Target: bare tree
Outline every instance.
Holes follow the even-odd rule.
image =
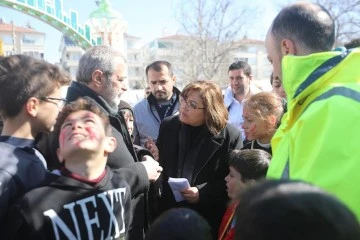
[[[247,27],[250,27],[255,20],[257,11],[248,7],[235,6],[234,0],[182,0],[178,13],[178,21],[182,27],[182,31],[188,38],[183,47],[183,61],[185,66],[183,66],[183,74],[189,78],[189,80],[206,79],[218,80],[220,68],[224,67],[224,63],[229,63],[230,53],[239,47],[239,39],[246,35]],[[238,0],[236,4],[240,4]]]
[[[336,25],[336,42],[339,44],[350,41],[352,39],[360,37],[360,1],[356,0],[344,0],[340,1],[336,0],[316,0],[317,3],[325,7],[330,13],[333,17]]]

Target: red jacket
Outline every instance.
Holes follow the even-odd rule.
[[[225,213],[222,219],[219,230],[218,235],[218,240],[234,240],[235,230],[232,225],[232,222],[234,218],[235,212],[239,202],[237,201],[231,204],[230,204]]]

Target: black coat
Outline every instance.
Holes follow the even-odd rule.
[[[159,136],[157,141],[157,145],[159,149],[159,160],[160,164],[163,168],[162,181],[162,193],[160,203],[162,211],[174,207],[180,206],[189,207],[195,210],[208,220],[213,229],[214,234],[216,234],[226,207],[228,199],[226,189],[225,178],[229,172],[228,160],[226,156],[232,149],[241,149],[242,145],[241,133],[236,128],[231,125],[227,125],[219,134],[215,135],[207,134],[201,142],[201,146],[196,146],[199,152],[196,159],[190,185],[195,186],[199,189],[199,202],[195,204],[184,202],[176,203],[173,195],[167,181],[168,177],[181,177],[178,170],[179,158],[179,146],[180,140],[185,141],[181,136],[180,131],[184,126],[180,121],[178,116],[172,116],[164,120],[160,127]]]

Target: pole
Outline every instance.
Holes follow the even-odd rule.
[[[15,27],[13,21],[11,21],[12,27],[12,38],[13,48],[12,50],[13,54],[16,54],[16,40]]]

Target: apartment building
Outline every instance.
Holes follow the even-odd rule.
[[[77,45],[67,37],[63,35],[61,41],[60,45],[59,50],[61,54],[60,65],[64,70],[68,72],[72,80],[76,80],[76,74],[78,66],[78,63],[80,59],[84,52],[82,48]]]
[[[31,56],[40,59],[44,59],[44,51],[45,37],[45,33],[39,32],[34,29],[29,25],[25,27],[13,25],[12,23],[6,22],[2,19],[0,19],[0,38],[2,42],[2,47],[3,55],[6,56],[16,54],[22,54]]]
[[[191,42],[189,37],[182,35],[172,35],[157,38],[146,44],[140,38],[126,34],[124,35],[125,43],[125,53],[128,63],[128,80],[130,89],[143,89],[147,85],[144,70],[147,64],[157,60],[166,60],[172,63],[174,72],[177,77],[177,87],[182,88],[191,81],[199,79],[207,79],[200,73],[193,73],[196,66],[200,64],[198,60],[187,54],[188,46]],[[222,88],[228,84],[227,73],[228,66],[233,62],[239,60],[247,61],[251,65],[255,81],[259,82],[259,85],[263,85],[262,80],[267,84],[271,71],[271,66],[267,59],[266,51],[264,41],[252,39],[244,38],[234,43],[234,50],[229,53],[219,65],[218,73],[213,78]],[[67,38],[63,36],[59,50],[61,53],[61,66],[70,73],[74,80],[79,60],[84,51]]]
[[[144,88],[144,67],[145,69],[143,58],[142,40],[140,38],[126,34],[124,34],[125,46],[125,52],[124,54],[127,59],[128,65],[128,76],[129,86],[131,89],[135,89]],[[78,63],[80,59],[84,52],[82,48],[78,46],[72,41],[67,37],[63,35],[61,41],[59,49],[61,56],[60,62],[60,66],[69,73],[72,79],[75,80]]]
[[[166,60],[172,63],[174,71],[177,76],[177,85],[181,88],[190,81],[198,79],[206,79],[206,76],[202,75],[200,70],[196,70],[196,65],[202,64],[200,58],[195,60],[194,54],[189,54],[188,50],[192,40],[190,37],[177,34],[178,35],[173,35],[157,38],[144,46],[143,51],[145,60],[149,61],[162,60]],[[255,81],[267,81],[271,73],[271,66],[267,59],[267,56],[264,41],[252,39],[244,38],[234,43],[234,50],[227,55],[219,65],[219,69],[212,79],[219,83],[222,86],[228,84],[227,75],[227,70],[230,64],[235,61],[242,60],[247,62],[251,65]],[[188,77],[192,74],[192,78]]]

